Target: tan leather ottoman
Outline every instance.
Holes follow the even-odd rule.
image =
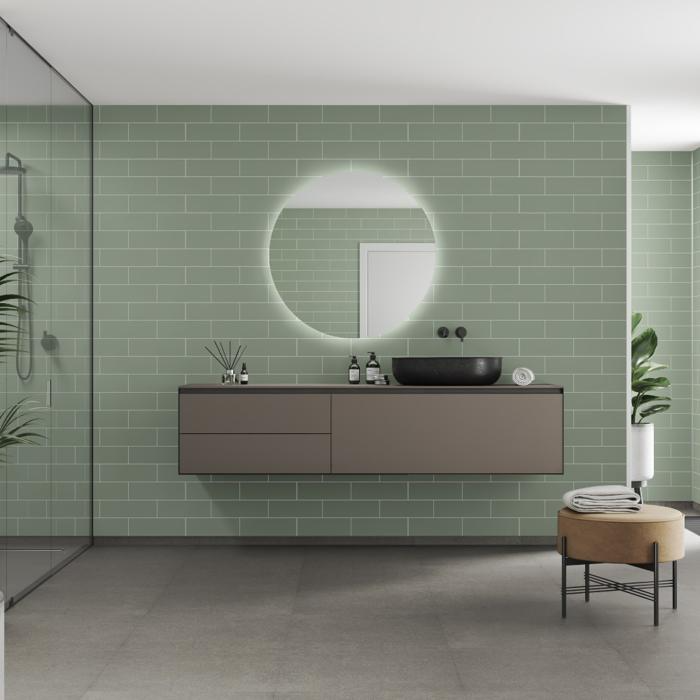
[[[562,617],[566,617],[567,594],[583,593],[588,603],[591,591],[618,590],[652,601],[654,605],[654,624],[658,625],[659,588],[671,587],[673,591],[673,608],[677,609],[677,561],[684,557],[684,515],[675,509],[645,504],[638,513],[581,513],[563,507],[558,514],[557,550],[562,556]],[[596,563],[618,563],[627,564],[653,572],[653,580],[631,584],[618,582],[590,573],[590,565]],[[566,579],[567,566],[584,565],[584,586],[567,586]],[[665,562],[672,562],[672,579],[659,580],[659,565]]]

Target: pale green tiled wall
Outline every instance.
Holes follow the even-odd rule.
[[[432,229],[423,209],[338,209],[334,208],[308,209],[285,208],[276,220],[270,242],[270,266],[275,285],[285,303],[296,316],[320,331],[336,336],[351,338],[359,336],[359,243],[435,242]]]
[[[693,395],[693,463],[692,500],[700,505],[700,358],[700,195],[700,148],[692,153],[692,170],[693,214],[692,218],[693,226],[693,255],[692,259],[693,301],[693,369],[692,383]]]
[[[691,152],[636,152],[632,154],[632,305],[634,310],[643,312],[645,325],[653,326],[659,336],[659,348],[655,359],[670,366],[664,373],[671,381],[672,408],[669,412],[655,417],[655,475],[649,486],[647,497],[652,500],[690,501],[692,468],[691,463],[691,418],[692,406],[691,383],[692,343],[692,272],[691,268],[692,234]]]
[[[625,451],[625,306],[626,108],[593,106],[291,106],[105,106],[98,109],[96,126],[97,288],[96,535],[340,534],[534,535],[551,533],[562,492],[577,485],[624,480]],[[216,380],[217,372],[202,347],[213,335],[247,343],[252,382],[344,382],[348,353],[366,351],[368,342],[323,337],[294,318],[275,293],[267,265],[267,246],[274,221],[287,196],[312,176],[350,167],[373,168],[392,174],[421,202],[434,220],[440,270],[429,296],[414,319],[387,338],[371,341],[386,368],[395,354],[502,354],[506,378],[516,365],[530,365],[542,381],[563,383],[566,389],[566,471],[564,476],[418,476],[185,478],[177,476],[177,386],[184,382]],[[438,325],[466,325],[470,335],[464,344],[434,338]]]

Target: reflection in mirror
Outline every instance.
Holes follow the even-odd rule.
[[[272,277],[282,299],[296,316],[311,327],[333,336],[353,338],[382,336],[407,320],[430,288],[435,262],[435,242],[431,226],[423,209],[394,181],[377,173],[349,172],[318,178],[294,195],[280,213],[273,229],[269,252]]]

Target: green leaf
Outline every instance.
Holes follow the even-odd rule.
[[[641,394],[631,400],[639,406],[654,401],[661,401],[670,402],[672,398],[665,396],[661,396],[650,394]]]
[[[633,312],[632,317],[632,333],[635,331],[639,324],[642,320],[642,313],[638,312]]]
[[[647,374],[647,373],[659,370],[668,368],[668,366],[663,364],[651,362],[650,361],[641,364],[637,367],[633,367],[632,372],[632,381],[634,382],[639,380]]]
[[[646,378],[632,383],[632,390],[636,393],[644,393],[656,389],[669,387],[670,383],[669,379],[665,377],[654,377],[652,378]]]
[[[646,418],[652,415],[658,414],[666,411],[670,409],[670,404],[657,404],[644,409],[639,412],[642,419]]]
[[[43,434],[37,432],[31,428],[39,421],[39,417],[28,415],[35,409],[36,403],[24,398],[0,412],[0,451],[4,448],[19,445],[37,444],[39,440],[44,438]]]
[[[648,328],[632,339],[632,366],[635,367],[649,360],[656,351],[658,342],[657,335],[653,329]]]

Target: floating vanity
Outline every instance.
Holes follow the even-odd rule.
[[[502,384],[483,386],[262,385],[256,386],[193,384],[179,387],[179,474],[310,473],[324,474],[428,473],[455,473],[558,474],[563,472],[563,387],[555,385],[531,385],[524,387]]]

